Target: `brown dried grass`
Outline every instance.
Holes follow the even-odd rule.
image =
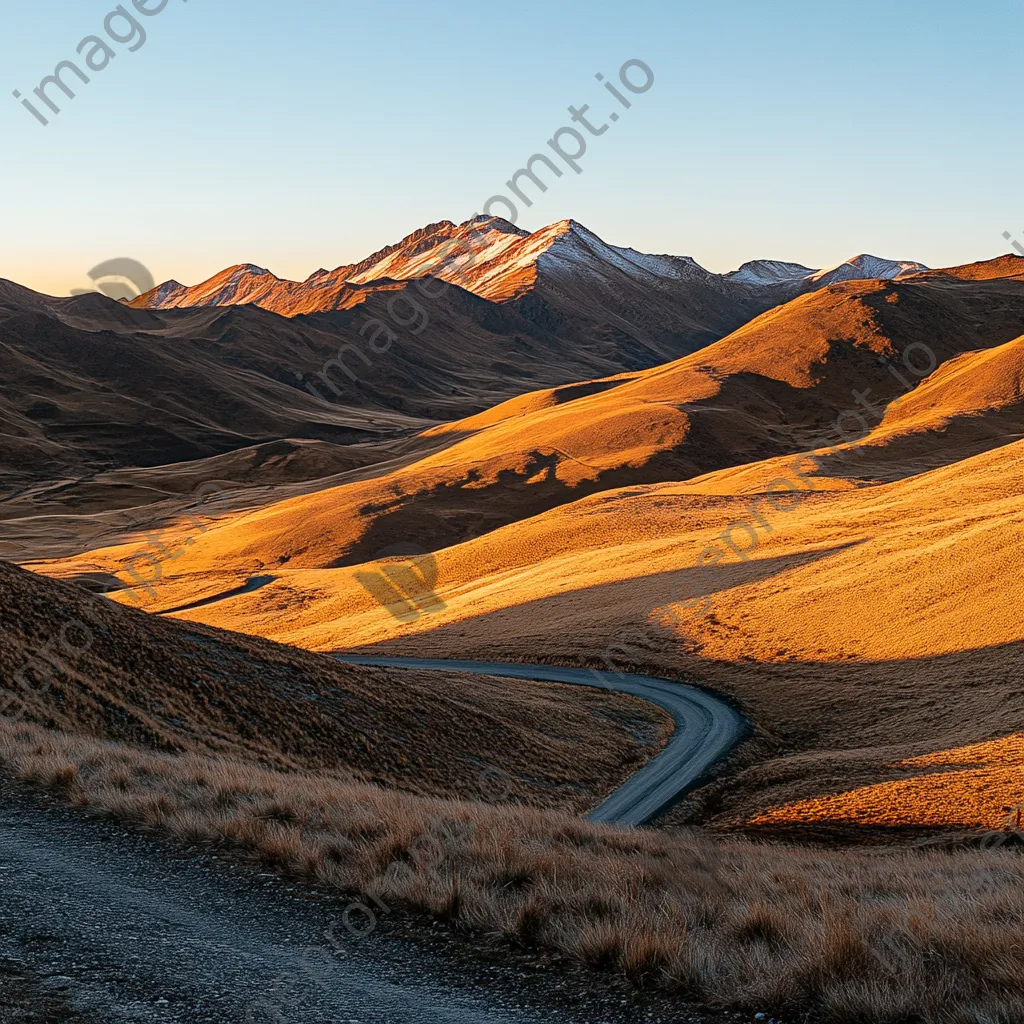
[[[26,726],[0,726],[0,759],[5,774],[58,793],[62,799],[194,843],[210,843],[339,894],[374,896],[390,907],[425,913],[475,935],[490,935],[518,945],[559,950],[586,965],[618,972],[637,982],[736,1007],[811,1008],[824,1021],[941,1024],[1010,1023],[1024,1019],[1024,948],[1019,935],[1024,912],[1024,861],[1010,850],[873,849],[825,851],[713,838],[696,831],[670,835],[597,826],[558,812],[415,796],[307,772],[285,772],[193,753],[167,754]]]

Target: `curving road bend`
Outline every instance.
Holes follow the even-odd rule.
[[[635,827],[652,821],[701,780],[712,765],[730,752],[746,736],[749,726],[745,719],[726,703],[699,688],[653,676],[556,666],[439,659],[362,657],[337,654],[339,660],[352,663],[421,670],[438,669],[596,687],[628,694],[661,706],[672,716],[677,728],[668,744],[588,816],[589,820]]]

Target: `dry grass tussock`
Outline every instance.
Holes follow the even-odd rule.
[[[1024,860],[1011,850],[896,850],[816,851],[687,833],[668,835],[595,826],[559,812],[419,797],[306,772],[284,772],[195,753],[168,754],[25,726],[0,726],[0,759],[5,775],[58,792],[64,800],[193,842],[212,843],[339,894],[373,895],[389,907],[424,912],[480,937],[560,950],[584,963],[621,972],[635,981],[738,1007],[814,1008],[816,1018],[830,1022],[916,1022],[920,1024],[1010,1024],[1024,1019]]]

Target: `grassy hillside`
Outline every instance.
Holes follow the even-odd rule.
[[[512,799],[578,811],[589,810],[647,759],[669,735],[671,723],[662,711],[626,697],[556,686],[440,673],[405,673],[340,663],[333,659],[254,638],[157,618],[0,563],[0,601],[6,625],[0,639],[0,713],[67,734],[128,743],[157,751],[211,755],[288,770],[315,770],[339,779],[386,785],[410,792],[487,799]]]

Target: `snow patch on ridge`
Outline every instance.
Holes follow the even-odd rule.
[[[537,232],[524,241],[517,258],[518,269],[524,272],[529,268],[535,276],[542,273],[547,281],[583,276],[606,282],[615,276],[613,270],[646,287],[658,287],[667,283],[713,277],[690,257],[645,254],[632,249],[610,245],[580,223],[570,219],[561,221]]]
[[[802,284],[812,287],[822,287],[843,281],[874,279],[891,279],[929,269],[925,265],[915,261],[895,261],[864,254],[860,254],[831,267],[817,270],[795,263],[771,260],[756,260],[745,263],[736,270],[722,276],[731,282],[756,286],[767,286],[783,284]]]

